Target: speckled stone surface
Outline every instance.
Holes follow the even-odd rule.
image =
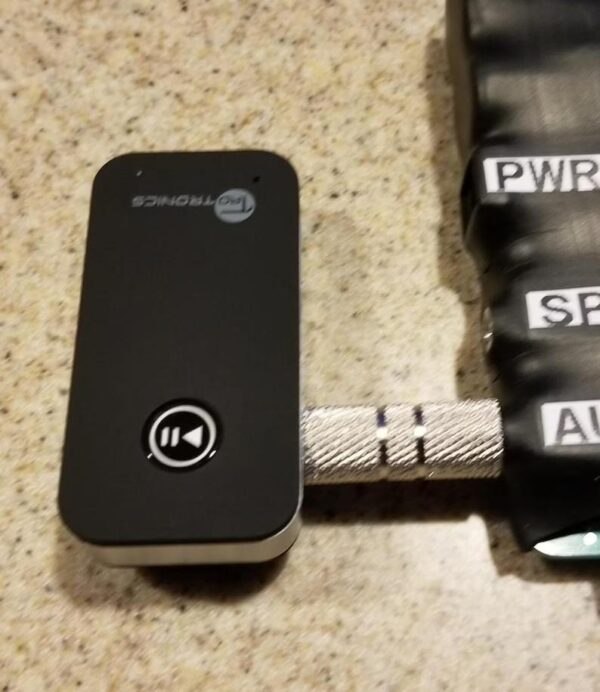
[[[3,0],[0,9],[1,160],[0,215],[0,428],[0,690],[281,690],[600,690],[599,571],[551,567],[517,551],[505,522],[501,487],[490,483],[307,490],[302,537],[286,558],[265,567],[172,570],[111,570],[94,563],[60,527],[55,502],[91,180],[96,169],[110,157],[129,150],[271,148],[291,158],[300,174],[302,189],[305,402],[312,404],[413,401],[488,395],[478,340],[478,292],[471,266],[461,248],[456,205],[458,178],[443,48],[443,2],[406,0],[269,2]]]

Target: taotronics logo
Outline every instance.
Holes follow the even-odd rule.
[[[134,196],[131,201],[131,207],[194,207],[213,206],[216,200],[209,195],[193,195],[184,194],[180,195],[146,195]]]
[[[187,207],[213,207],[216,216],[222,221],[228,223],[238,223],[247,219],[253,214],[256,208],[256,201],[253,195],[248,190],[240,189],[230,189],[215,197],[209,194],[151,195],[136,195],[131,200],[131,206],[137,208],[149,208],[172,207],[178,208]]]
[[[600,155],[586,155],[584,156],[569,156],[490,158],[484,160],[483,165],[487,193],[518,193],[587,192],[600,190]]]

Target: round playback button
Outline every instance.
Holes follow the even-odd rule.
[[[179,402],[167,405],[151,416],[145,428],[146,444],[149,458],[165,466],[176,469],[188,468],[207,460],[215,454],[218,436],[218,427],[214,416],[203,407],[195,403],[183,403]]]

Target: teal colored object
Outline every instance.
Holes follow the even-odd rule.
[[[589,531],[591,532],[576,533],[556,538],[541,542],[535,545],[535,550],[550,559],[560,560],[575,559],[589,560],[596,559],[600,559],[600,531]]]

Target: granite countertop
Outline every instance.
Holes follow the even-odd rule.
[[[303,531],[291,553],[271,565],[181,570],[112,570],[95,563],[63,529],[57,517],[56,495],[91,179],[107,159],[130,150],[269,148],[292,159],[302,184],[304,397],[307,404],[377,403],[488,396],[489,391],[479,345],[478,292],[473,269],[461,246],[457,209],[458,174],[443,46],[443,2],[406,0],[271,2],[120,1],[88,2],[3,0],[0,62],[1,212],[0,411],[2,465],[0,489],[0,690],[138,689],[535,690],[600,690],[599,626],[600,581],[594,569],[551,567],[517,549],[504,519],[502,486],[490,482],[309,489],[306,494]]]

